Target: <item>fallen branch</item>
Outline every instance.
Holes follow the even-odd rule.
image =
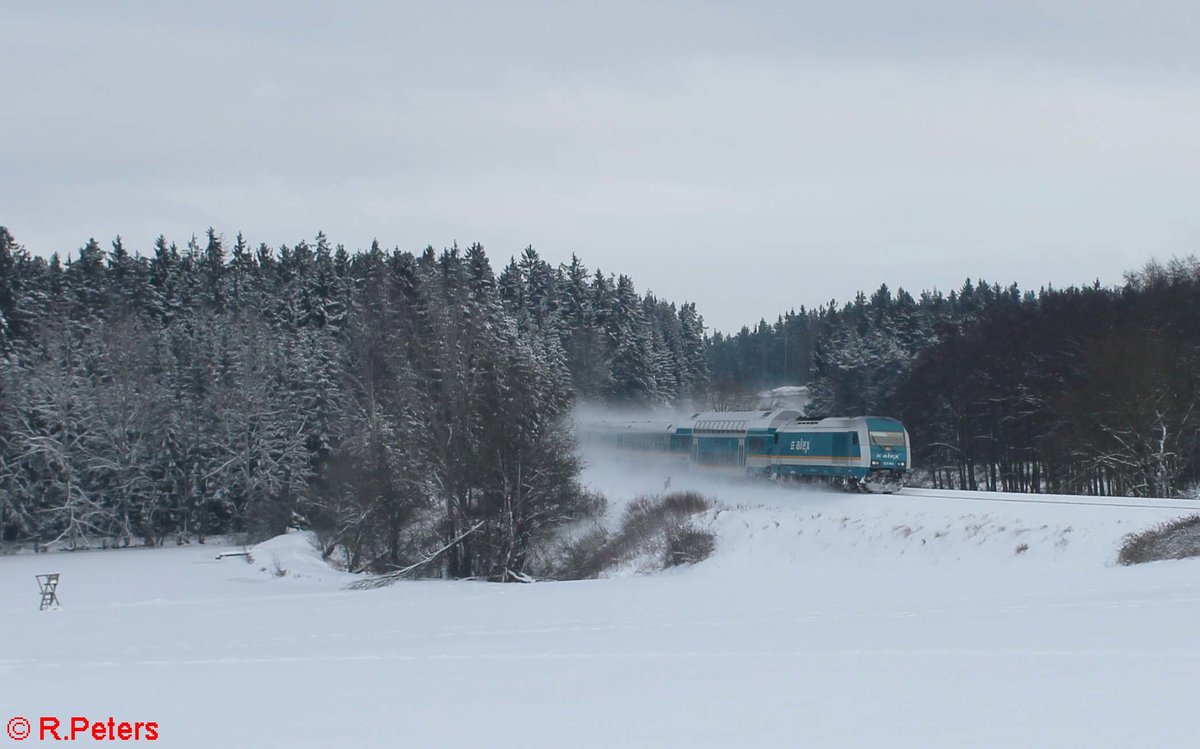
[[[405,567],[385,574],[349,584],[346,588],[357,590],[373,589],[387,586],[405,578],[410,573],[432,562],[445,552],[457,544],[469,535],[483,526],[485,522],[481,521],[470,528],[421,560]]]
[[[509,581],[521,583],[533,583],[537,580],[528,574],[506,568],[500,578],[501,583]]]

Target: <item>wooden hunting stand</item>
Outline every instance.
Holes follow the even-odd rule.
[[[59,577],[58,573],[36,575],[41,594],[41,599],[40,610],[45,610],[52,607],[57,608],[61,605],[56,593]]]

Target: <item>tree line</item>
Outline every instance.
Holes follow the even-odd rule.
[[[969,280],[952,293],[924,292],[918,297],[883,286],[869,297],[860,293],[853,302],[794,312],[731,336],[713,335],[709,351],[714,388],[811,383],[814,415],[881,414],[899,416],[910,430],[915,450],[914,463],[930,485],[949,488],[1172,497],[1200,480],[1200,263],[1189,257],[1162,264],[1155,262],[1128,274],[1122,287],[1083,286],[1034,292]]]
[[[353,254],[319,234],[313,243],[250,247],[240,234],[232,244],[213,230],[181,248],[160,236],[148,257],[131,252],[118,237],[107,251],[92,239],[69,260],[33,256],[0,226],[0,538],[9,543],[123,544],[239,532],[263,538],[297,525],[317,529],[328,554],[339,554],[351,570],[413,570],[456,577],[519,578],[537,566],[540,551],[554,530],[589,515],[602,502],[577,484],[578,459],[564,418],[577,396],[622,403],[658,403],[690,396],[704,387],[707,375],[702,322],[693,304],[676,305],[636,291],[630,278],[588,271],[578,258],[554,268],[529,247],[497,276],[481,246],[414,253],[372,247]]]

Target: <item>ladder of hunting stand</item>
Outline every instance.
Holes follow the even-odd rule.
[[[45,610],[52,607],[59,607],[60,603],[56,593],[59,580],[59,573],[53,573],[51,574],[41,574],[36,576],[41,592],[41,601],[40,610]]]

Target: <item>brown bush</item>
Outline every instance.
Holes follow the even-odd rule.
[[[715,549],[716,536],[712,532],[688,527],[684,527],[668,533],[666,553],[664,559],[664,566],[668,567],[686,564],[693,564],[708,558]]]
[[[574,580],[595,578],[614,561],[609,543],[610,535],[604,528],[597,528],[566,544],[561,550],[552,564],[552,568],[543,573],[545,577],[563,580]]]
[[[626,507],[618,530],[611,534],[601,529],[593,530],[571,543],[562,551],[552,577],[559,579],[582,579],[595,578],[617,565],[644,556],[658,557],[663,567],[700,562],[715,550],[715,534],[691,526],[691,516],[713,509],[713,502],[697,492],[675,492],[664,496],[640,496]]]
[[[1165,522],[1139,533],[1126,536],[1118,555],[1118,562],[1123,565],[1129,565],[1161,560],[1178,559],[1200,556],[1200,515],[1194,515]]]
[[[713,508],[713,502],[702,494],[694,491],[678,491],[663,496],[660,501],[661,508],[665,512],[690,515],[708,511]]]

